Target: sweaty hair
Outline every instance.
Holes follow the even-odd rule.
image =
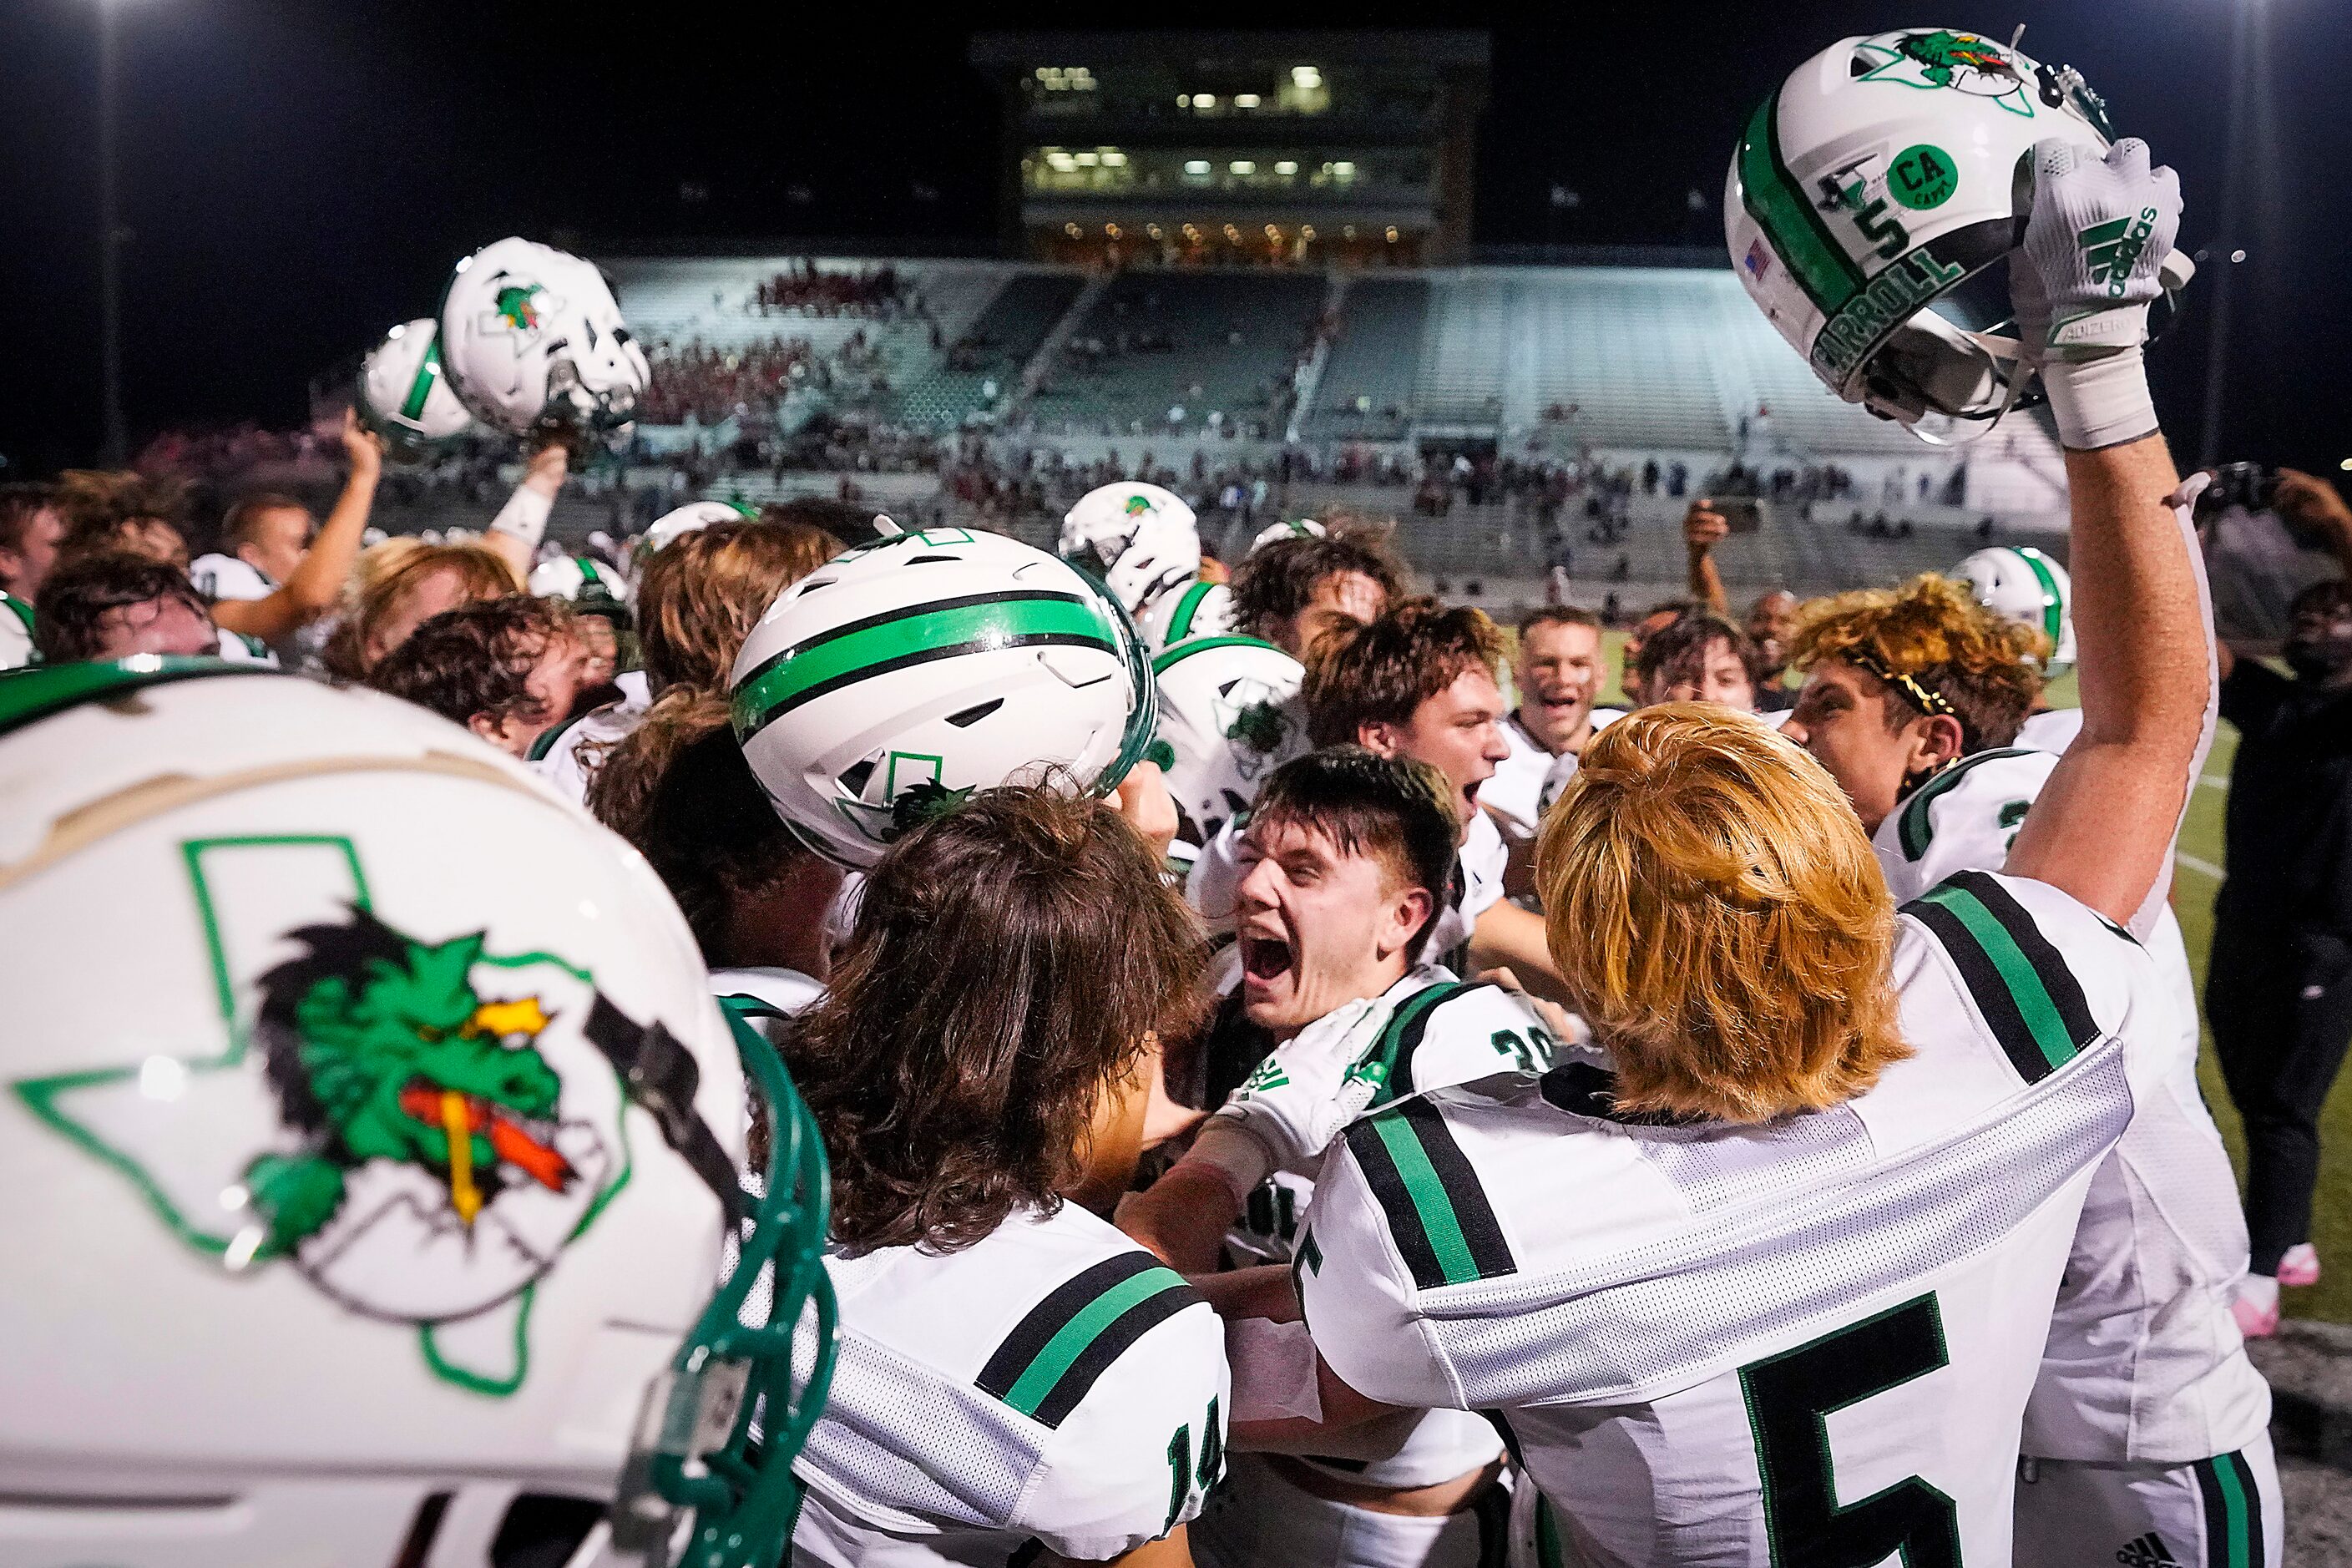
[[[1600,616],[1592,611],[1573,605],[1541,605],[1525,612],[1517,620],[1516,629],[1521,637],[1544,626],[1573,626],[1599,631],[1601,627]]]
[[[185,506],[185,489],[176,479],[154,479],[132,470],[68,470],[56,487],[53,503],[66,524],[58,545],[61,558],[111,549],[126,524],[143,519],[157,519],[179,530]]]
[[[1645,687],[1662,676],[1670,683],[1699,684],[1709,651],[1719,643],[1727,646],[1745,666],[1751,662],[1752,647],[1743,629],[1726,617],[1710,610],[1694,608],[1682,611],[1674,620],[1648,636],[1642,643],[1635,665],[1637,682]]]
[[[209,622],[212,611],[182,570],[142,554],[120,551],[92,552],[61,563],[47,575],[35,601],[34,644],[40,659],[52,664],[81,661],[102,657],[105,645],[101,621],[110,611],[159,599],[178,599]]]
[[[1321,537],[1305,535],[1275,541],[1247,555],[1234,570],[1229,584],[1236,624],[1250,635],[1263,637],[1275,624],[1294,617],[1312,603],[1318,584],[1331,576],[1360,574],[1378,584],[1386,600],[1392,601],[1402,594],[1403,570],[1380,532],[1351,528]]]
[[[0,483],[0,546],[12,550],[21,550],[33,518],[45,509],[54,510],[56,506],[56,488],[46,484],[28,482]]]
[[[458,574],[466,598],[478,601],[520,594],[522,585],[505,559],[486,546],[467,542],[430,545],[409,537],[386,540],[362,552],[355,569],[354,584],[337,625],[321,653],[321,661],[333,679],[353,684],[366,679],[370,668],[368,647],[377,629],[398,616],[416,591],[435,574],[448,570]]]
[[[1927,714],[1938,700],[1962,727],[1964,753],[2011,743],[2043,685],[2037,662],[2050,646],[2040,630],[1993,614],[1977,601],[1968,584],[1925,574],[1898,588],[1848,592],[1805,605],[1790,638],[1791,663],[1803,669],[1827,658],[1847,663],[1877,679],[1886,692],[1885,715],[1890,731]]]
[[[1317,832],[1344,855],[1370,857],[1381,864],[1391,891],[1420,887],[1432,896],[1430,918],[1414,938],[1414,951],[1446,904],[1460,831],[1450,788],[1436,769],[1415,761],[1385,759],[1360,745],[1343,743],[1295,759],[1268,774],[1252,807],[1250,831],[1287,824]]]
[[[592,812],[640,851],[677,900],[710,967],[728,966],[728,921],[736,899],[770,893],[814,857],[788,830],[762,792],[730,728],[725,695],[700,692],[688,700],[656,708],[614,747],[591,776],[587,800]]]
[[[1547,820],[1538,843],[1537,876],[1554,963],[1616,1068],[1618,1102],[1625,1110],[1751,1123],[1842,1103],[1871,1088],[1885,1067],[1906,1057],[1891,976],[1895,910],[1870,845],[1834,779],[1802,750],[1753,719],[1707,703],[1666,703],[1639,710],[1599,731]]]
[[[709,691],[724,688],[746,635],[780,593],[842,552],[835,537],[806,523],[761,521],[717,524],[682,535],[647,559],[637,586],[636,609],[643,662],[649,684],[656,694],[681,685]]]
[[[1051,1209],[1080,1173],[1097,1104],[1130,1083],[1151,1035],[1189,1028],[1207,954],[1203,934],[1143,840],[1107,806],[1042,785],[992,788],[894,843],[867,877],[855,928],[836,963],[827,997],[802,1019],[789,1064],[824,1136],[832,1168],[835,1237],[855,1252],[910,1244],[947,1252],[982,1240],[1018,1208]]]
[[[1500,667],[1504,650],[1499,632],[1483,611],[1468,606],[1447,608],[1433,598],[1422,597],[1393,603],[1375,621],[1333,635],[1314,650],[1301,687],[1310,740],[1318,747],[1357,742],[1362,725],[1384,722],[1406,725],[1422,702],[1446,690],[1465,671],[1477,667],[1493,675]]]
[[[499,721],[511,716],[544,719],[543,700],[528,689],[528,679],[549,643],[569,630],[572,613],[558,600],[511,595],[478,601],[432,616],[376,664],[367,679],[367,685],[414,703],[462,725],[480,716]]]
[[[233,505],[224,516],[220,529],[223,543],[230,550],[248,542],[251,531],[260,517],[271,511],[289,510],[302,510],[307,516],[309,508],[299,500],[279,492],[259,492],[244,497]]]

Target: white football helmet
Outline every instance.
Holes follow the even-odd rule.
[[[1233,633],[1236,626],[1231,592],[1225,584],[1196,580],[1185,584],[1181,592],[1160,595],[1138,618],[1147,641],[1155,653],[1195,638],[1222,637]]]
[[[1160,710],[1155,757],[1164,771],[1169,790],[1205,843],[1235,814],[1249,808],[1260,784],[1276,766],[1309,750],[1297,697],[1305,671],[1299,662],[1272,645],[1249,637],[1224,636],[1200,638],[1171,648],[1153,661]]]
[[[37,657],[33,637],[34,616],[31,605],[20,598],[0,591],[0,672],[36,663]]]
[[[1090,490],[1076,502],[1063,520],[1059,542],[1060,554],[1101,578],[1130,616],[1141,616],[1154,599],[1199,576],[1201,547],[1195,514],[1181,499],[1159,486],[1122,480]]]
[[[641,572],[646,560],[683,535],[719,523],[756,520],[760,514],[756,507],[729,501],[706,500],[688,503],[662,515],[632,542],[631,558],[633,574]]]
[[[1751,298],[1832,391],[1934,439],[1951,433],[1955,421],[1992,421],[2020,398],[2033,374],[2018,360],[2003,260],[2019,242],[2032,145],[2056,136],[2104,153],[2114,134],[2101,100],[2071,68],[2052,68],[1988,37],[1957,30],[1913,28],[1843,40],[1800,66],[1754,113],[1731,159],[1723,209],[1730,260]]]
[[[357,406],[362,421],[383,438],[388,451],[405,459],[426,456],[438,446],[462,436],[473,424],[472,416],[449,384],[442,360],[437,321],[427,317],[393,327],[382,343],[366,356],[361,374]]]
[[[447,285],[439,314],[441,353],[455,392],[478,419],[511,436],[543,431],[610,435],[628,424],[650,378],[646,358],[625,322],[608,283],[597,268],[574,255],[511,237],[494,243],[458,263]]]
[[[584,554],[557,555],[536,565],[527,578],[527,591],[535,595],[562,598],[582,613],[601,616],[625,626],[629,620],[628,594],[620,574],[602,560]]]
[[[1953,568],[1952,575],[1968,583],[1981,604],[1999,616],[2030,625],[2046,636],[2054,650],[2044,665],[2045,673],[2053,676],[2071,667],[2075,659],[2075,640],[2071,620],[2071,579],[2066,568],[2039,550],[2030,547],[1993,547],[1974,552]]]
[[[733,726],[751,767],[785,823],[814,849],[853,869],[872,867],[891,840],[979,789],[1064,774],[1098,795],[1115,787],[1152,740],[1155,706],[1148,655],[1129,619],[1098,583],[1068,564],[1009,537],[953,528],[898,535],[848,552],[782,592],[751,632],[731,673]]]
[[[1245,554],[1253,554],[1265,546],[1283,540],[1305,537],[1325,537],[1328,531],[1322,523],[1313,519],[1297,519],[1279,521],[1262,530],[1252,541]]]
[[[439,1563],[481,1568],[528,1535],[551,1562],[673,1562],[672,1544],[745,1539],[740,1562],[774,1563],[791,1530],[791,1462],[830,1377],[832,1305],[822,1279],[826,1181],[815,1133],[771,1048],[730,1028],[682,917],[641,858],[509,758],[419,709],[360,689],[153,656],[0,677],[0,975],[13,1015],[0,1054],[0,1176],[20,1198],[0,1218],[16,1286],[0,1295],[0,1560],[20,1568]],[[747,1198],[740,1173],[752,1117],[774,1130],[762,1198]],[[719,1286],[725,1244],[741,1235],[744,1263]],[[776,1315],[745,1306],[772,1281]],[[137,1390],[135,1419],[107,1390]]]

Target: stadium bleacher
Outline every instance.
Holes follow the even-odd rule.
[[[1084,280],[1073,271],[1027,271],[1001,283],[961,331],[948,340],[951,349],[900,387],[898,409],[902,423],[951,429],[1018,391],[1024,370],[1080,293]],[[994,400],[986,395],[991,382],[998,388]]]
[[[1312,437],[1396,440],[1406,436],[1413,415],[1415,382],[1433,286],[1425,278],[1373,276],[1350,281],[1342,298],[1338,336],[1322,374],[1314,411],[1307,421],[1305,433]]]
[[[1289,388],[1292,371],[1310,342],[1327,284],[1319,274],[1229,272],[1132,272],[1120,275],[1101,291],[1071,335],[1032,406],[1039,421],[1087,429],[1170,428],[1171,408],[1184,408],[1183,426],[1197,429],[1213,410],[1229,419],[1265,422],[1274,417]]]

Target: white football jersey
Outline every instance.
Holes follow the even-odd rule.
[[[2016,738],[2016,745],[2051,752],[2063,754],[2080,733],[2083,716],[2080,708],[2051,709],[2030,715],[2022,723]]]
[[[1824,1563],[2000,1565],[2010,1562],[2018,1436],[2069,1245],[2093,1170],[2127,1124],[2150,1032],[2170,1028],[2164,983],[2137,942],[2060,891],[2037,883],[1967,871],[1902,911],[1893,964],[1903,1037],[1915,1051],[1845,1105],[1754,1126],[1621,1115],[1603,1068],[1588,1060],[1407,1099],[1353,1125],[1328,1155],[1297,1271],[1304,1310],[1325,1362],[1358,1391],[1393,1404],[1497,1411],[1581,1562],[1600,1565]]]
[[[1160,592],[1135,617],[1154,655],[1192,638],[1229,635],[1236,629],[1230,590],[1223,584],[1195,579],[1184,583],[1180,590]]]
[[[23,599],[0,591],[0,670],[16,668],[36,662],[33,636],[34,617],[32,606]]]
[[[1051,1215],[1017,1212],[982,1241],[946,1254],[904,1247],[825,1259],[840,1304],[839,1355],[825,1408],[794,1468],[808,1491],[793,1539],[795,1562],[851,1565],[951,1563],[998,1565],[1032,1542],[1073,1560],[1107,1560],[1157,1538],[1193,1517],[1222,1473],[1228,1379],[1221,1320],[1180,1277],[1095,1215],[1066,1203]]]
[[[239,557],[221,552],[211,552],[196,557],[189,565],[189,577],[194,588],[209,601],[250,601],[267,598],[278,587],[268,576]]]
[[[1433,963],[1414,968],[1381,994],[1400,1004],[1363,1059],[1379,1065],[1381,1083],[1373,1109],[1416,1092],[1486,1078],[1498,1071],[1540,1072],[1550,1065],[1559,1045],[1521,994],[1490,983],[1464,983],[1453,971]],[[1494,1427],[1482,1417],[1464,1411],[1431,1410],[1411,1426],[1393,1452],[1377,1459],[1339,1461],[1303,1456],[1303,1461],[1351,1482],[1373,1487],[1418,1488],[1453,1479],[1496,1459],[1502,1448]],[[1229,1251],[1249,1262],[1289,1263],[1300,1224],[1311,1215],[1313,1180],[1278,1172],[1255,1191],[1227,1241]]]
[[[612,747],[634,731],[653,701],[644,671],[628,671],[615,678],[614,684],[625,693],[620,700],[582,714],[541,735],[530,750],[529,764],[568,799],[585,805],[591,774]]]
[[[2023,1453],[2040,1458],[2108,1463],[2191,1462],[2241,1448],[2268,1427],[2269,1386],[2249,1361],[2229,1305],[2248,1267],[2248,1234],[2234,1175],[2198,1083],[2199,1013],[2180,926],[2169,907],[2162,908],[2146,945],[2166,984],[2168,1031],[2155,1037],[2149,1083],[2126,1133],[2094,1177],[2052,1323],[2042,1376],[2027,1410]],[[1895,899],[1909,900],[1962,869],[2000,870],[2027,811],[2060,760],[2050,752],[2000,748],[1964,758],[1919,787],[1874,836],[1874,847]]]
[[[1557,760],[1552,752],[1543,748],[1522,725],[1516,711],[1505,717],[1498,727],[1510,749],[1510,756],[1496,763],[1495,773],[1478,790],[1477,800],[1482,810],[1497,816],[1507,841],[1532,839],[1539,824],[1544,784]]]
[[[216,655],[228,662],[258,665],[274,668],[279,666],[278,658],[268,644],[256,637],[216,627]]]

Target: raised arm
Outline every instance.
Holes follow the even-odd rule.
[[[1699,498],[1687,509],[1683,525],[1686,552],[1686,589],[1691,597],[1717,614],[1727,616],[1730,613],[1728,596],[1711,551],[1729,531],[1727,518],[1714,510],[1710,499]]]
[[[2141,362],[2147,305],[2158,294],[2157,268],[2170,247],[2181,210],[2177,179],[2169,169],[2150,169],[2146,144],[2126,139],[2102,161],[2054,141],[2037,146],[2033,204],[2022,253],[2011,259],[2020,334],[2039,362],[2063,445],[2071,492],[2071,562],[2083,727],[2030,812],[2007,860],[2008,872],[2048,882],[2113,920],[2144,931],[2168,887],[2172,844],[2210,731],[2216,683],[2210,610],[2187,510],[2170,504],[2179,479],[2158,428]],[[2119,247],[2140,243],[2136,260]]]
[[[215,623],[226,629],[275,643],[335,607],[361,551],[382,470],[383,450],[379,438],[361,426],[354,413],[347,409],[341,436],[351,470],[340,497],[285,584],[258,600],[220,602],[214,606]]]
[[[561,440],[551,440],[530,453],[524,479],[490,524],[481,542],[507,561],[520,583],[527,580],[536,562],[538,547],[547,527],[555,500],[568,475],[569,450]]]

